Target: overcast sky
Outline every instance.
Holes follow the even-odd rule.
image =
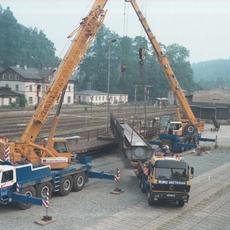
[[[190,61],[195,62],[213,59],[230,57],[230,0],[138,0],[139,5],[146,16],[152,30],[159,42],[163,43],[167,45],[174,43],[178,43],[184,46],[190,50]],[[93,0],[0,0],[0,4],[4,7],[9,6],[13,12],[19,23],[29,27],[36,27],[44,31],[48,38],[53,41],[57,50],[57,56],[63,56],[62,50],[67,43],[67,36],[78,25],[80,21],[88,12]],[[109,28],[123,36],[124,8],[124,0],[108,0],[107,8],[108,12],[105,23]],[[128,27],[126,31],[128,36],[145,35],[129,3],[126,13]]]

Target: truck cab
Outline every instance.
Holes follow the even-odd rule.
[[[10,195],[13,191],[13,187],[16,183],[16,172],[15,167],[7,165],[0,165],[0,203],[3,203],[7,201],[10,196]]]
[[[171,134],[179,136],[182,136],[183,134],[183,127],[182,122],[178,121],[173,121],[169,122],[166,129],[167,129],[167,134]]]
[[[189,167],[188,163],[185,162],[182,157],[176,156],[171,157],[159,156],[154,156],[152,159],[145,163],[145,164],[148,169],[148,173],[145,177],[147,195],[149,204],[152,205],[157,202],[162,201],[170,202],[182,207],[186,203],[188,202],[189,198],[189,193],[191,185],[191,180],[193,176],[194,171],[192,167]]]

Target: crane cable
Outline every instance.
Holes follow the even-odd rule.
[[[77,31],[78,27],[79,26],[74,27],[77,28],[68,35],[65,43],[61,50],[59,51],[58,56],[58,57],[63,58],[64,54],[65,54],[67,49],[72,41],[71,42],[71,37],[73,37],[69,35],[71,35]],[[87,11],[89,11],[91,3],[91,1],[88,1],[87,5],[84,8],[81,15],[79,20],[77,24],[78,26],[82,20],[82,19],[84,16],[85,14],[86,16]],[[58,65],[58,62],[57,63]]]
[[[123,37],[126,36],[127,36],[127,26],[126,21],[127,9],[127,5],[125,1],[124,0],[124,4],[123,19]]]
[[[121,56],[120,61],[121,59],[120,70],[121,74],[120,77],[120,81],[124,81],[125,79],[126,64],[125,63],[125,56],[124,58],[126,51],[126,46],[124,46],[124,41],[121,46]],[[123,33],[122,38],[125,39],[123,38],[127,37],[128,31],[128,14],[129,6],[124,0],[124,4],[123,19]]]

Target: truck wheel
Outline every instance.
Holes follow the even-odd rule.
[[[47,195],[47,192],[49,192],[49,198],[53,197],[52,196],[52,193],[53,187],[51,183],[49,182],[44,182],[46,183],[39,184],[37,188],[37,196],[41,198],[45,199]]]
[[[71,176],[67,176],[67,177],[62,178],[60,182],[60,187],[59,194],[62,196],[68,195],[71,191],[73,186],[73,178]]]
[[[87,178],[85,173],[83,171],[82,173],[76,174],[73,176],[73,185],[72,190],[76,192],[77,192],[83,189],[84,185],[85,185],[86,181]]]
[[[36,196],[36,191],[34,187],[30,186],[31,187],[23,188],[20,193],[28,196],[34,196],[32,197]],[[29,203],[21,203],[21,202],[19,203],[18,201],[17,205],[19,209],[24,210],[29,209],[32,205]]]
[[[154,205],[154,201],[152,196],[152,192],[149,190],[148,189],[147,196],[148,203],[150,206]]]
[[[187,124],[184,128],[184,135],[192,136],[193,134],[197,133],[197,128],[192,124]]]
[[[182,200],[178,200],[180,201],[176,201],[176,205],[179,207],[183,207],[184,205],[184,201]]]

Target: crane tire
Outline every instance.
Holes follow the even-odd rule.
[[[184,135],[189,135],[190,136],[194,135],[197,131],[197,128],[192,124],[187,124],[184,128]]]
[[[68,195],[71,191],[73,186],[73,177],[71,176],[65,176],[67,177],[63,177],[60,182],[60,186],[59,195],[64,196]]]
[[[24,188],[19,192],[22,194],[35,197],[36,195],[36,191],[34,187],[33,186],[29,186],[29,187]],[[24,203],[18,202],[17,205],[18,208],[22,210],[30,209],[29,208],[33,205],[29,203]]]
[[[49,198],[51,198],[52,197],[53,187],[51,183],[49,182],[45,182],[43,183],[38,185],[37,188],[37,197],[39,197],[45,199],[47,195],[47,191],[49,194]]]
[[[73,175],[73,185],[72,190],[75,192],[81,191],[83,188],[87,180],[87,177],[85,173],[83,172]]]

